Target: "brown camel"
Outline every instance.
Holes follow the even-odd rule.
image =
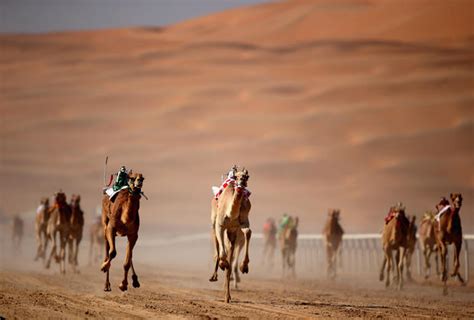
[[[296,274],[295,267],[296,261],[295,257],[297,248],[298,227],[299,219],[298,217],[294,218],[290,216],[287,223],[281,228],[279,235],[279,240],[282,259],[282,275],[284,278],[287,274],[287,268],[290,273],[289,274],[292,278],[296,278]]]
[[[276,247],[277,240],[276,237],[277,233],[277,229],[273,218],[269,218],[265,223],[263,229],[264,246],[263,250],[262,259],[262,264],[267,264],[271,267],[273,266]]]
[[[344,232],[342,228],[339,223],[340,210],[334,209],[330,209],[328,213],[328,219],[323,230],[323,233],[325,237],[326,250],[327,258],[327,276],[333,279],[336,277],[337,265],[336,260],[338,255],[340,255],[340,246],[342,242],[342,239]]]
[[[217,281],[217,273],[218,265],[222,270],[226,270],[226,277],[224,286],[225,290],[225,302],[229,303],[231,299],[230,292],[230,280],[234,261],[238,242],[238,231],[241,230],[244,236],[244,247],[245,249],[244,258],[240,267],[241,273],[248,273],[249,269],[249,245],[251,234],[249,219],[249,212],[251,208],[251,204],[248,198],[249,193],[246,188],[249,177],[248,171],[244,168],[243,170],[236,173],[236,179],[229,182],[217,200],[214,196],[211,202],[211,221],[213,228],[213,238],[215,246],[215,263],[214,272],[209,281]]]
[[[427,211],[424,215],[422,222],[420,223],[419,234],[419,242],[422,249],[423,254],[425,262],[425,279],[429,278],[431,271],[430,257],[433,252],[435,253],[436,273],[438,275],[440,274],[439,270],[438,255],[435,232],[435,217],[433,212]]]
[[[382,235],[382,245],[384,253],[384,257],[380,274],[380,281],[384,281],[384,276],[385,266],[387,271],[385,286],[390,287],[390,272],[392,268],[392,256],[394,249],[396,253],[395,259],[397,274],[395,278],[398,285],[398,289],[401,290],[403,286],[403,263],[407,245],[407,241],[409,221],[406,217],[403,206],[400,204],[395,207],[392,207],[387,217],[386,217]]]
[[[50,211],[49,204],[49,200],[47,196],[41,199],[39,207],[37,208],[35,220],[35,232],[37,244],[37,251],[35,259],[36,262],[41,257],[45,263],[46,252],[48,243],[47,230],[47,226],[49,218]]]
[[[447,281],[448,277],[447,266],[447,244],[454,244],[455,248],[454,257],[454,266],[453,271],[451,274],[452,277],[457,277],[460,282],[464,285],[464,281],[459,272],[460,265],[459,256],[461,250],[463,238],[461,221],[459,213],[462,206],[462,195],[459,193],[451,193],[450,195],[451,205],[443,198],[437,207],[438,211],[436,218],[436,223],[435,232],[438,249],[441,257],[442,273],[442,280],[444,284],[443,292],[447,295]]]
[[[417,235],[416,216],[412,216],[408,227],[407,240],[407,246],[405,256],[406,273],[408,282],[409,281],[413,281],[413,279],[411,273],[411,265],[412,257],[416,247],[417,239]]]
[[[125,262],[123,266],[124,270],[124,276],[122,282],[119,286],[120,290],[125,291],[128,289],[128,270],[132,267],[132,284],[135,289],[140,287],[137,275],[133,266],[132,257],[133,249],[138,238],[138,232],[140,223],[139,214],[140,201],[141,197],[144,178],[141,173],[134,173],[129,176],[129,182],[130,188],[122,190],[114,196],[112,202],[107,195],[104,195],[102,206],[102,224],[105,236],[105,259],[100,269],[106,273],[106,278],[104,291],[111,291],[111,287],[109,279],[109,273],[112,259],[116,256],[115,238],[117,235],[122,236],[127,236],[128,241],[127,245]]]
[[[89,231],[90,242],[89,255],[89,264],[96,263],[102,259],[102,254],[104,246],[105,241],[104,240],[104,228],[103,230],[101,219],[99,218],[90,226]]]
[[[21,249],[21,245],[23,237],[24,229],[24,222],[22,218],[21,218],[17,215],[15,215],[13,219],[12,228],[12,243],[13,247],[17,252]]]
[[[69,246],[69,262],[72,267],[74,272],[77,272],[79,246],[82,239],[83,234],[84,220],[84,214],[80,206],[80,202],[81,198],[80,195],[72,195],[70,205],[72,211],[70,221]]]
[[[66,255],[66,246],[68,241],[70,229],[71,209],[66,200],[66,194],[61,191],[55,194],[55,202],[52,208],[50,208],[50,216],[48,222],[47,229],[48,241],[52,242],[51,252],[46,263],[46,268],[50,268],[51,260],[54,255],[55,261],[59,263],[60,271],[63,275],[66,271],[65,261]],[[59,255],[57,254],[58,240],[56,236],[58,233],[59,239],[60,251]]]

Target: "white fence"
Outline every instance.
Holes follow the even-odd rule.
[[[351,274],[377,274],[379,273],[383,256],[381,240],[381,234],[345,234],[343,237],[342,249],[340,263],[342,272]],[[321,273],[325,274],[326,268],[326,256],[323,235],[319,234],[300,234],[298,237],[297,262],[297,270],[312,273]],[[170,246],[193,242],[206,242],[210,243],[210,233],[202,233],[161,239],[157,239],[140,243],[143,246]],[[461,272],[467,282],[469,279],[470,269],[469,260],[474,254],[474,250],[469,251],[469,248],[473,248],[474,235],[464,235],[464,241],[460,257],[461,259]],[[412,273],[422,275],[424,267],[424,261],[422,253],[417,242],[416,249],[413,256],[411,269]],[[259,256],[263,250],[263,235],[258,233],[253,233],[251,243],[251,254],[254,256]],[[449,259],[448,268],[452,267],[452,257],[453,248],[448,248],[448,257]],[[436,265],[432,262],[432,275]],[[435,254],[432,254],[432,260]]]

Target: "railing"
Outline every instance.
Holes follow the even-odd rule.
[[[342,273],[351,274],[378,274],[383,259],[383,255],[381,239],[381,234],[345,234],[343,237],[342,248],[338,264]],[[326,273],[326,256],[325,245],[323,235],[319,234],[300,234],[298,237],[297,262],[297,272]],[[170,246],[193,242],[210,242],[210,233],[200,233],[174,237],[163,239],[154,239],[150,241],[141,242],[141,246]],[[460,254],[462,273],[467,282],[471,273],[469,261],[471,256],[474,256],[474,251],[468,251],[473,244],[469,245],[469,242],[474,242],[474,234],[464,235],[462,250]],[[424,259],[418,241],[412,259],[412,265],[411,269],[412,273],[422,275],[424,272]],[[257,233],[253,233],[251,243],[251,254],[255,256],[259,256],[263,250],[263,234]],[[452,268],[453,248],[448,248],[448,268]],[[435,264],[432,262],[432,274],[434,274]],[[432,253],[431,259],[433,260],[436,253]],[[277,247],[276,253],[280,252]]]

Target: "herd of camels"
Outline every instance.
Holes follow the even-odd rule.
[[[436,271],[439,276],[438,255],[441,260],[441,279],[444,285],[443,293],[447,293],[447,245],[453,243],[455,247],[453,277],[464,283],[459,271],[459,256],[462,244],[462,230],[459,212],[462,205],[462,195],[458,193],[450,194],[450,202],[444,197],[436,206],[436,212],[426,212],[417,232],[415,217],[408,217],[402,204],[391,207],[384,224],[382,235],[382,246],[384,254],[380,277],[387,287],[391,284],[391,272],[395,273],[393,280],[399,290],[403,287],[403,271],[406,266],[406,279],[411,280],[410,266],[412,255],[416,247],[417,236],[425,258],[425,277],[430,277],[430,256],[434,251],[436,259]],[[234,167],[228,178],[211,200],[211,212],[212,238],[215,252],[213,273],[208,281],[218,281],[218,272],[219,268],[225,272],[224,285],[225,294],[224,298],[227,303],[231,301],[230,284],[233,278],[235,288],[240,280],[239,272],[249,273],[249,248],[252,232],[250,228],[249,215],[251,209],[250,194],[247,188],[249,177],[248,170]],[[128,240],[126,250],[123,279],[119,287],[122,291],[128,290],[128,271],[132,268],[132,284],[134,288],[141,287],[133,265],[133,249],[137,241],[140,222],[139,210],[144,178],[142,174],[129,172],[127,186],[116,192],[112,198],[104,192],[101,219],[96,221],[90,229],[90,261],[96,261],[101,256],[96,248],[105,248],[105,258],[100,268],[105,274],[104,291],[110,291],[109,270],[116,253],[115,240],[116,236],[126,236]],[[69,254],[67,259],[74,273],[78,271],[78,253],[84,226],[84,214],[80,206],[80,195],[72,195],[69,204],[63,191],[54,194],[54,203],[50,206],[48,198],[43,198],[37,211],[35,225],[38,246],[35,260],[43,259],[45,267],[49,268],[52,260],[59,264],[60,273],[66,273],[66,250]],[[263,263],[267,257],[271,260],[278,242],[281,250],[283,276],[295,277],[295,255],[297,247],[298,227],[298,217],[285,217],[285,224],[280,223],[278,230],[273,219],[269,219],[264,227],[264,242]],[[327,255],[327,275],[331,280],[336,277],[338,257],[341,253],[341,247],[344,231],[340,224],[340,210],[329,209],[328,218],[323,230]],[[21,228],[14,222],[14,238],[18,236]],[[239,257],[243,251],[244,256],[239,266]],[[52,244],[48,253],[48,243]]]

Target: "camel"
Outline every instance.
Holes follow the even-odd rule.
[[[282,259],[282,276],[285,277],[287,273],[287,267],[291,273],[290,276],[294,278],[296,277],[295,266],[296,261],[295,257],[297,246],[298,229],[299,218],[297,217],[295,218],[289,217],[288,222],[284,225],[280,231],[279,236],[279,240]]]
[[[13,219],[12,230],[12,242],[14,249],[19,250],[20,250],[21,246],[22,238],[23,240],[24,222],[22,218],[21,218],[17,215],[15,215]]]
[[[37,243],[37,251],[36,256],[34,260],[36,261],[41,257],[45,263],[46,252],[48,243],[47,230],[47,226],[49,218],[50,210],[49,205],[49,201],[48,197],[45,197],[40,200],[40,204],[37,210],[35,220],[35,232]]]
[[[263,229],[264,247],[262,257],[262,264],[268,263],[271,268],[273,265],[276,246],[277,239],[276,238],[277,232],[277,228],[276,228],[274,219],[269,218],[264,225]]]
[[[429,278],[431,271],[430,257],[433,252],[435,253],[436,273],[438,275],[440,274],[439,269],[437,248],[435,232],[435,217],[432,211],[427,211],[424,215],[423,219],[420,224],[419,233],[419,242],[422,249],[423,254],[425,262],[425,279]]]
[[[47,230],[48,241],[52,241],[52,246],[50,254],[46,263],[46,268],[50,268],[51,260],[54,255],[55,261],[59,263],[60,273],[65,274],[66,272],[65,260],[66,254],[66,246],[68,241],[70,229],[71,209],[69,205],[66,201],[66,194],[60,191],[55,194],[55,202],[49,213],[50,216],[48,221]],[[60,251],[59,255],[57,254],[58,240],[56,235],[59,235],[59,239]]]
[[[413,253],[414,253],[417,241],[417,235],[416,216],[412,216],[408,227],[407,238],[407,246],[405,256],[406,273],[408,282],[409,281],[413,281],[413,279],[411,273],[411,264]]]
[[[394,249],[396,252],[395,260],[397,273],[396,280],[400,291],[403,287],[403,263],[407,245],[407,239],[409,222],[405,214],[404,208],[400,205],[392,207],[385,221],[382,236],[382,245],[384,253],[384,257],[379,279],[383,282],[385,267],[387,273],[385,285],[388,287],[390,286],[390,272],[392,268],[392,256]]]
[[[339,223],[340,210],[333,209],[328,211],[328,219],[323,230],[323,233],[325,237],[326,250],[327,258],[327,276],[333,279],[336,277],[337,265],[336,260],[338,255],[340,255],[340,246],[342,242],[342,239],[344,232],[342,228]]]
[[[102,251],[104,247],[104,231],[102,227],[102,222],[100,216],[89,228],[90,245],[89,252],[89,265],[93,263],[97,263],[102,257]]]
[[[128,241],[127,245],[125,262],[123,266],[124,270],[124,277],[119,287],[122,292],[128,290],[128,270],[132,267],[132,284],[134,288],[139,288],[140,284],[134,268],[132,259],[133,249],[137,241],[140,222],[139,213],[140,202],[144,178],[141,173],[134,173],[129,175],[129,189],[123,189],[110,200],[108,195],[104,195],[102,205],[102,222],[105,238],[105,258],[100,270],[106,273],[106,277],[104,291],[111,291],[111,287],[109,279],[109,274],[111,262],[116,256],[115,238],[117,235],[122,236],[127,236]]]
[[[77,272],[78,260],[79,245],[82,239],[83,234],[84,218],[84,214],[80,206],[80,202],[81,198],[80,195],[72,195],[70,204],[71,210],[70,226],[69,239],[68,243],[69,245],[69,262],[72,267],[74,272]]]
[[[459,193],[450,193],[451,206],[444,198],[437,206],[438,212],[436,219],[435,233],[437,245],[441,259],[442,273],[443,289],[443,293],[447,295],[447,281],[448,277],[447,264],[447,244],[454,244],[455,248],[454,257],[454,267],[450,277],[457,277],[463,286],[465,283],[459,272],[460,265],[459,256],[463,241],[461,220],[459,213],[462,206],[462,195]]]
[[[241,273],[248,273],[249,269],[249,244],[251,236],[251,232],[249,220],[249,213],[251,208],[251,204],[248,198],[249,193],[246,188],[249,177],[248,171],[245,168],[241,171],[236,172],[236,179],[229,182],[217,199],[214,196],[211,202],[211,223],[213,227],[213,239],[215,246],[215,263],[214,272],[208,281],[217,281],[217,273],[218,267],[226,271],[226,275],[224,287],[225,291],[225,302],[229,303],[231,299],[230,290],[230,280],[237,247],[239,230],[243,233],[244,239],[244,258],[240,266]]]

